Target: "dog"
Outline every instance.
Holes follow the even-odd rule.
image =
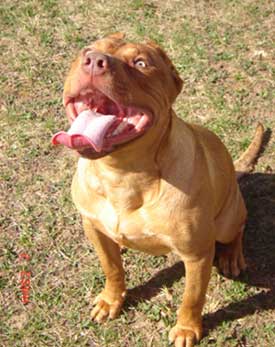
[[[61,131],[53,136],[53,145],[62,144],[78,152],[80,156],[72,184],[73,201],[82,217],[85,234],[94,246],[106,277],[105,287],[96,299],[91,315],[92,319],[100,323],[119,314],[126,295],[125,277],[121,259],[121,247],[128,247],[156,255],[162,255],[172,251],[180,256],[185,266],[186,284],[176,324],[170,332],[169,339],[178,347],[191,347],[202,338],[202,312],[214,257],[216,244],[223,244],[216,254],[220,271],[227,276],[238,276],[246,267],[242,249],[242,237],[247,215],[246,208],[237,181],[238,177],[250,171],[261,147],[264,129],[260,123],[251,144],[234,166],[228,151],[216,135],[203,127],[189,124],[177,117],[172,109],[172,105],[182,88],[183,83],[173,64],[161,47],[152,42],[136,44],[125,41],[123,33],[116,33],[99,40],[82,50],[72,65],[64,86],[63,101],[71,127],[67,132]]]

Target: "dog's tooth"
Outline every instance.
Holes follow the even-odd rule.
[[[118,129],[114,129],[116,130],[112,133],[112,136],[118,135],[119,132]]]
[[[113,136],[116,135],[120,134],[125,128],[127,125],[127,121],[124,121],[124,119],[114,131],[112,134]]]
[[[147,124],[148,120],[148,119],[145,115],[141,117],[141,118],[138,122],[135,127],[136,130],[140,130]]]
[[[128,124],[133,125],[135,128],[136,126],[139,122],[141,118],[140,115],[136,115],[131,117],[130,117],[126,120],[128,120]]]

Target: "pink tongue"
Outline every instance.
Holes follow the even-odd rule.
[[[85,110],[79,114],[72,124],[70,129],[66,132],[62,131],[55,134],[52,139],[52,142],[54,145],[61,144],[73,149],[78,149],[84,147],[91,146],[98,152],[102,151],[104,141],[104,137],[107,131],[117,118],[116,116],[112,115],[103,115],[93,111],[89,110]]]

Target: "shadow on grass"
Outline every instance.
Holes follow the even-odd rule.
[[[245,256],[248,266],[248,270],[237,280],[260,289],[260,293],[247,298],[238,302],[231,303],[227,306],[215,312],[204,316],[206,333],[218,326],[225,321],[232,321],[252,314],[258,311],[271,309],[275,309],[275,174],[264,174],[256,173],[245,176],[241,182],[241,187],[246,203],[248,210],[248,219],[245,232],[244,247]]]
[[[184,267],[183,262],[179,261],[170,267],[164,269],[160,271],[148,281],[144,284],[128,290],[126,302],[125,307],[126,311],[129,306],[136,306],[140,302],[144,300],[148,300],[157,295],[161,290],[164,286],[168,288],[172,287],[174,283],[180,279],[184,274]]]
[[[217,311],[204,316],[204,324],[206,333],[226,321],[232,321],[252,314],[257,311],[275,309],[275,175],[255,173],[244,177],[241,182],[241,187],[246,203],[248,210],[248,219],[245,233],[244,246],[245,257],[248,264],[248,271],[237,279],[247,285],[261,288],[261,292],[241,301],[231,303],[227,306]],[[140,301],[147,300],[157,295],[163,286],[170,287],[184,275],[184,267],[181,261],[159,272],[151,279],[146,283],[130,290],[126,303],[126,311],[129,306],[136,306]]]

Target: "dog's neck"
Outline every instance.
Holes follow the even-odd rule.
[[[163,142],[167,139],[170,129],[170,125],[168,121],[161,134],[156,140],[149,134],[148,139],[141,138],[113,153],[97,160],[92,160],[81,158],[79,162],[86,172],[90,180],[89,187],[105,196],[114,206],[120,206],[118,208],[135,209],[152,199],[148,192],[156,194],[159,190],[161,175],[157,161],[158,152]]]
[[[82,158],[79,161],[79,172],[83,173],[82,177],[87,190],[92,194],[99,194],[110,202],[119,214],[126,210],[134,210],[148,203],[150,204],[160,196],[165,189],[169,189],[173,186],[177,187],[177,181],[181,182],[181,191],[184,191],[188,196],[190,189],[195,167],[195,145],[191,129],[181,121],[173,114],[171,120],[157,145],[154,142],[154,147],[146,152],[142,151],[125,151],[122,156],[121,152],[114,155],[95,160],[91,160]],[[171,160],[166,159],[172,152],[175,156],[174,165],[171,167]],[[184,138],[185,146],[179,144]],[[182,136],[177,135],[180,130]],[[179,140],[174,141],[175,138]]]
[[[130,161],[124,161],[124,166],[120,161],[118,166],[113,159],[107,161],[102,159],[93,161],[88,159],[81,158],[79,161],[78,167],[80,171],[85,170],[85,181],[86,189],[91,190],[91,194],[96,193],[107,199],[117,210],[133,210],[143,205],[145,200],[149,199],[147,192],[157,191],[156,189],[152,189],[154,184],[157,188],[160,179],[158,169],[153,161],[151,162],[143,160],[139,162],[139,165]]]

